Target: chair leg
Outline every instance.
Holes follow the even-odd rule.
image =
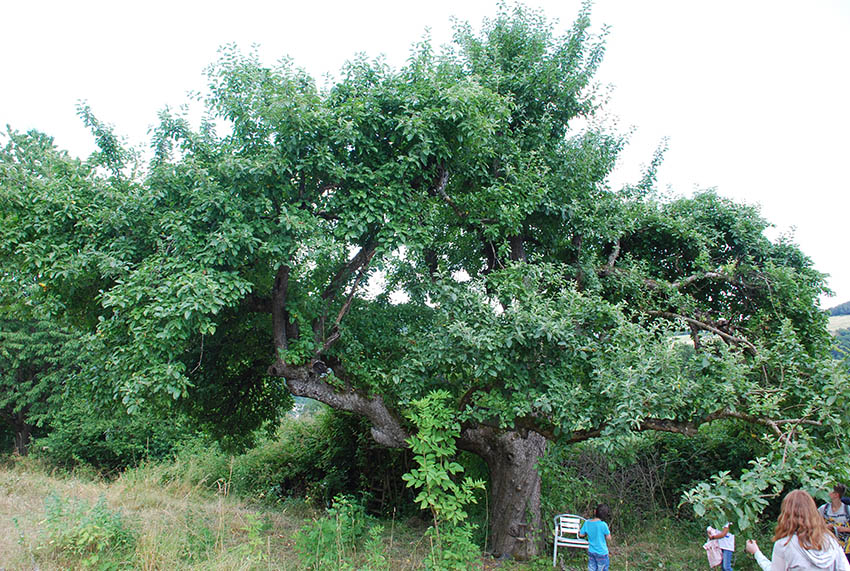
[[[553,562],[553,567],[556,567],[557,555],[557,540],[556,543],[554,547]]]

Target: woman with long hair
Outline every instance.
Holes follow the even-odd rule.
[[[755,541],[749,539],[746,544],[746,550],[754,555],[761,568],[765,571],[850,571],[850,566],[834,535],[830,531],[817,509],[812,497],[803,490],[793,490],[783,499],[775,533],[773,539],[774,543],[772,559],[768,560],[760,551]]]

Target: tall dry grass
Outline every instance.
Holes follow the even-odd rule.
[[[116,569],[167,570],[291,570],[312,568],[300,560],[295,549],[295,534],[306,524],[322,515],[302,501],[285,502],[274,507],[253,505],[232,495],[228,479],[211,480],[199,473],[200,466],[175,466],[171,464],[152,464],[129,470],[115,480],[106,480],[91,472],[60,472],[33,458],[10,457],[0,462],[0,570],[20,569],[46,571],[86,568],[83,560],[51,545],[48,530],[50,523],[44,500],[49,496],[57,496],[72,505],[82,503],[91,507],[103,496],[110,510],[121,513],[137,533],[132,553],[110,558],[109,552],[101,559]],[[387,522],[384,541],[389,569],[403,571],[421,569],[427,548],[421,526]],[[363,569],[369,554],[357,553],[350,562],[352,569]]]
[[[0,570],[49,570],[85,569],[79,557],[75,559],[50,544],[46,529],[50,526],[44,500],[52,494],[71,502],[84,502],[91,507],[103,496],[110,509],[124,514],[137,535],[131,553],[107,561],[109,569],[173,570],[288,570],[311,569],[310,561],[301,561],[295,549],[295,533],[306,524],[323,515],[302,502],[285,503],[272,508],[250,504],[232,495],[227,478],[209,481],[196,471],[186,478],[187,467],[176,470],[174,464],[150,465],[131,470],[111,482],[88,472],[62,473],[33,459],[9,458],[0,461]],[[612,569],[687,571],[704,568],[705,556],[700,544],[704,541],[699,523],[670,520],[644,521],[639,532],[623,535],[616,529],[612,552]],[[422,570],[428,547],[421,521],[386,522],[382,549],[386,550],[387,569],[402,571]],[[544,553],[539,560],[523,563],[482,558],[480,569],[539,571],[551,568],[551,556]],[[570,570],[586,569],[586,554],[566,552],[558,568]],[[351,569],[374,571],[368,567],[369,556],[362,548],[347,561]],[[758,569],[753,560],[740,551],[734,567],[743,571]]]
[[[149,570],[200,569],[298,569],[298,561],[293,549],[292,534],[302,526],[310,509],[297,504],[273,510],[258,510],[231,496],[227,482],[214,482],[213,489],[165,477],[166,470],[157,466],[147,466],[131,471],[113,481],[106,481],[88,474],[71,474],[54,471],[35,460],[14,458],[5,461],[0,468],[0,568],[52,570],[68,569],[69,558],[49,544],[45,498],[51,493],[70,501],[93,505],[103,496],[110,509],[126,515],[138,534],[134,549],[127,561],[115,562],[118,567]],[[253,529],[254,540],[250,549],[244,548]]]

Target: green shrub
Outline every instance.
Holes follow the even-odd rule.
[[[695,484],[722,470],[737,474],[747,467],[750,460],[764,453],[762,446],[741,423],[726,421],[702,427],[697,435],[691,437],[672,433],[656,433],[637,435],[627,440],[587,442],[580,445],[562,446],[551,444],[539,465],[543,482],[541,502],[545,528],[544,534],[548,537],[552,523],[551,517],[558,513],[568,512],[589,515],[598,503],[607,503],[612,509],[612,524],[621,529],[638,524],[649,515],[660,516],[675,514],[682,494]],[[682,516],[692,517],[688,509]]]
[[[85,568],[114,569],[125,567],[135,546],[137,534],[120,511],[111,510],[107,505],[105,498],[101,497],[95,505],[90,507],[85,501],[69,501],[52,492],[45,500],[47,544],[62,557],[72,562],[77,562]]]
[[[255,447],[241,454],[231,456],[207,438],[198,438],[178,445],[173,466],[168,469],[169,477],[184,480],[194,485],[204,482],[211,486],[217,481],[226,481],[231,491],[241,496],[268,503],[275,503],[292,498],[306,498],[314,505],[322,507],[329,505],[333,497],[340,494],[354,494],[364,498],[364,502],[371,513],[388,515],[398,505],[411,505],[412,492],[405,490],[401,476],[407,468],[409,452],[380,447],[370,438],[368,422],[354,415],[324,409],[316,414],[284,418],[274,437],[262,439]]]
[[[95,407],[90,401],[79,398],[70,400],[53,413],[48,434],[34,441],[33,450],[49,461],[64,467],[74,467],[87,464],[102,472],[113,472],[137,465],[145,460],[161,460],[170,456],[178,444],[192,435],[192,431],[179,417],[165,419],[147,412],[129,416],[123,409],[109,410]]]
[[[185,531],[185,538],[181,545],[180,556],[181,560],[189,562],[199,562],[207,560],[214,552],[216,537],[212,529],[213,523],[208,515],[192,510],[188,510],[184,516],[184,525],[182,526]]]
[[[325,516],[303,527],[296,535],[296,549],[303,564],[314,570],[332,569],[336,570],[353,569],[351,562],[356,552],[358,544],[368,528],[369,521],[362,504],[350,496],[341,495],[334,498],[331,506],[327,511]]]
[[[452,410],[447,405],[451,398],[447,391],[432,391],[423,398],[413,402],[413,410],[407,415],[417,428],[416,434],[407,440],[414,454],[415,468],[402,476],[407,485],[419,490],[415,500],[423,510],[429,510],[433,524],[427,532],[431,542],[431,549],[427,561],[427,568],[435,570],[452,570],[467,569],[480,555],[480,550],[473,540],[473,533],[477,526],[469,524],[466,506],[476,502],[475,490],[484,488],[484,482],[463,477],[464,467],[456,461],[457,452],[456,441],[460,433],[460,424]]]
[[[390,568],[390,559],[383,541],[384,526],[379,524],[374,524],[368,530],[368,536],[363,546],[363,550],[366,557],[366,562],[363,567],[364,571],[388,571]]]

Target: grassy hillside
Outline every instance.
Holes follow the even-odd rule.
[[[839,315],[837,316],[831,316],[829,319],[829,325],[828,325],[830,332],[834,333],[840,329],[846,329],[850,328],[850,315]]]
[[[299,501],[270,507],[254,506],[231,496],[226,480],[191,486],[165,475],[173,472],[153,465],[130,471],[111,483],[91,477],[51,473],[32,460],[8,459],[0,465],[0,564],[2,568],[52,570],[93,568],[163,570],[256,570],[347,569],[365,571],[424,569],[423,562],[429,548],[421,520],[382,522],[384,532],[371,543],[364,544],[331,565],[319,565],[296,552],[297,531],[323,515]],[[691,570],[705,568],[702,531],[704,523],[666,520],[635,522],[633,534],[613,529],[612,570]],[[483,558],[477,568],[521,571],[551,570],[551,551],[534,561],[522,563]],[[586,554],[576,550],[560,550],[566,554],[560,570],[586,570]],[[739,571],[756,570],[755,562],[743,552],[744,536],[740,536],[735,566]]]

